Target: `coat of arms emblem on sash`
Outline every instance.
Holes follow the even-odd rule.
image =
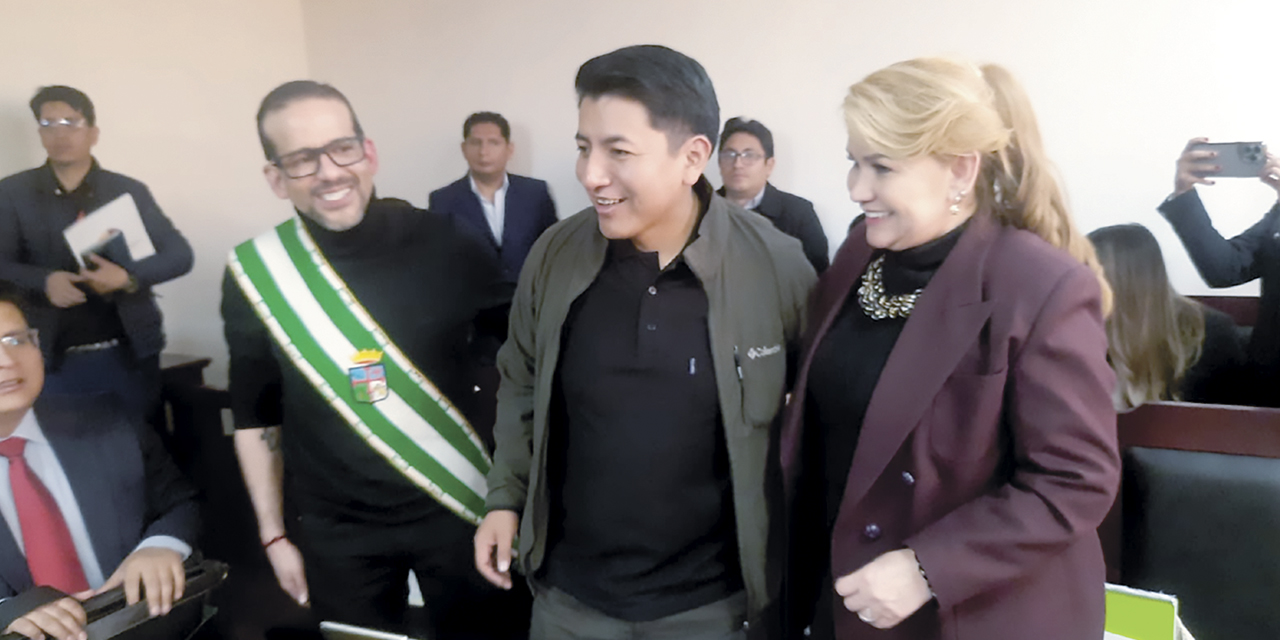
[[[348,370],[351,382],[354,401],[365,403],[375,403],[388,397],[389,393],[386,377],[385,367],[381,362],[383,355],[382,351],[365,349],[357,352],[352,358],[354,367]]]

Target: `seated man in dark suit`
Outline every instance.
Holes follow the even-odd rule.
[[[22,287],[34,302],[29,321],[39,329],[48,369],[47,388],[56,393],[115,393],[128,410],[151,420],[159,410],[161,390],[159,356],[165,344],[161,315],[151,287],[186,274],[193,266],[193,249],[159,208],[146,185],[136,180],[101,168],[90,152],[98,140],[94,106],[86,94],[68,86],[43,87],[29,103],[37,122],[40,140],[47,153],[47,163],[0,180],[0,278]],[[63,229],[126,193],[132,197],[155,254],[127,262],[117,255],[118,264],[93,255],[83,269],[64,238]]]
[[[0,512],[6,526],[0,528],[0,606],[0,628],[35,638],[49,636],[63,640],[84,640],[85,613],[79,601],[122,585],[129,605],[140,601],[143,589],[151,615],[164,615],[182,595],[185,584],[183,565],[198,532],[198,512],[194,492],[168,458],[154,431],[123,413],[109,396],[42,396],[44,368],[36,331],[27,325],[22,292],[8,283],[0,283]]]
[[[557,221],[556,209],[545,181],[507,173],[506,167],[515,149],[510,139],[510,125],[502,115],[490,112],[478,112],[468,117],[464,124],[462,150],[469,167],[468,175],[430,194],[428,209],[454,218],[460,227],[474,231],[501,262],[504,278],[514,284],[531,246],[541,233]]]
[[[756,211],[770,220],[777,229],[801,241],[805,255],[819,275],[829,266],[827,238],[810,200],[779,190],[768,182],[775,163],[773,138],[770,130],[758,121],[735,116],[726,122],[720,138],[719,167],[724,184],[718,193],[730,201],[744,208]]]

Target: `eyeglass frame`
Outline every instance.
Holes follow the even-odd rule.
[[[759,162],[766,160],[766,155],[762,153],[758,153],[754,150],[749,149],[743,152],[722,149],[718,154],[721,161],[727,161],[732,165],[737,164],[738,160],[743,160],[743,166],[753,166]]]
[[[352,166],[366,159],[369,155],[364,148],[365,138],[362,134],[334,139],[321,148],[302,148],[283,155],[276,155],[271,161],[271,165],[276,167],[287,177],[291,179],[301,179],[316,175],[320,169],[320,159],[321,155],[327,156],[334,165],[340,167]],[[300,175],[292,175],[283,166],[286,157],[300,154],[306,154],[312,157],[314,168],[311,172]],[[357,147],[360,151],[360,158],[343,164],[334,158],[331,151],[333,147],[341,143],[345,143],[355,141]]]
[[[59,118],[55,119],[39,118],[37,121],[41,131],[55,131],[61,129],[77,130],[88,127],[86,118]]]
[[[35,328],[28,328],[28,329],[11,334],[0,336],[0,348],[11,349],[16,349],[27,346],[32,346],[39,349],[39,331]]]

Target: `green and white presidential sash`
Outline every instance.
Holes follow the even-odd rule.
[[[228,264],[244,294],[287,357],[362,439],[413,482],[467,521],[478,524],[483,515],[487,488],[485,476],[492,464],[483,444],[465,418],[389,339],[332,268],[296,217],[268,232],[233,249]]]

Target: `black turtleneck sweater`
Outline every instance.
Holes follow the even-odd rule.
[[[510,298],[510,285],[502,283],[499,265],[445,217],[414,208],[401,200],[373,200],[362,222],[351,229],[335,233],[299,216],[321,251],[358,300],[414,364],[465,414],[471,415],[476,366],[505,336],[505,308]],[[281,425],[287,496],[299,513],[385,524],[409,523],[444,508],[365,443],[284,356],[247,302],[230,272],[224,277],[222,310],[230,353],[230,389],[237,428]]]
[[[865,413],[882,371],[908,318],[873,319],[861,309],[856,285],[851,291],[838,316],[816,351],[810,372],[806,409],[807,423],[818,428],[808,430],[823,441],[810,451],[823,452],[824,459],[819,461],[825,478],[825,510],[827,531],[832,528],[842,499]],[[885,293],[891,296],[909,293],[925,287],[952,249],[968,224],[964,224],[935,241],[905,250],[876,252],[871,259],[884,255],[882,273]],[[926,288],[920,298],[929,294]]]
[[[817,549],[829,549],[832,531],[843,497],[866,411],[883,369],[909,317],[873,320],[861,309],[855,284],[838,316],[816,351],[810,370],[806,402],[806,450],[810,457],[806,460],[799,516],[803,520],[804,544],[812,544]],[[882,254],[885,258],[882,273],[886,295],[900,295],[924,288],[920,300],[929,295],[927,285],[967,227],[966,223],[942,237],[920,246],[897,252],[883,251],[872,255],[872,262]],[[823,565],[815,570],[824,577],[815,585],[804,585],[801,589],[816,588],[818,597],[811,631],[814,638],[833,638],[833,578],[826,552],[815,556]]]

